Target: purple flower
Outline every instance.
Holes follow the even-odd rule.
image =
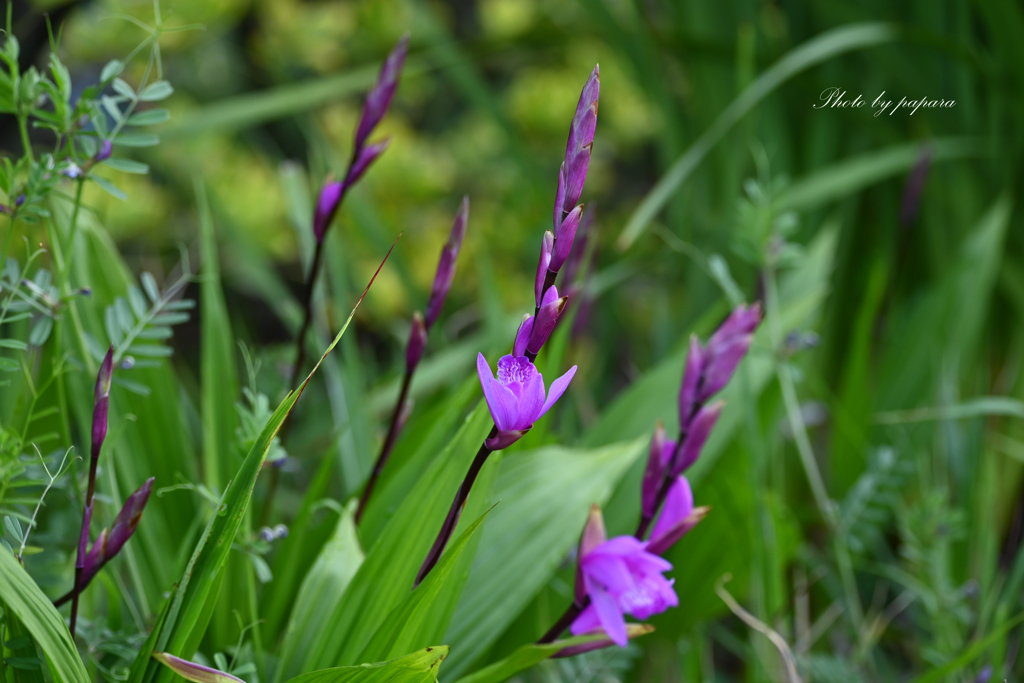
[[[390,136],[378,143],[370,145],[360,148],[349,168],[345,178],[345,183],[346,187],[350,187],[359,180],[372,163],[386,150],[390,143]]]
[[[693,418],[687,429],[683,442],[669,475],[671,477],[677,476],[690,467],[697,459],[725,404],[724,401],[717,401],[701,408]],[[677,444],[673,443],[673,448]]]
[[[112,153],[112,141],[108,139],[102,142],[100,148],[92,159],[96,163],[101,162],[111,157]]]
[[[656,512],[657,498],[666,469],[675,451],[676,442],[667,439],[665,430],[660,420],[656,426],[650,448],[648,462],[642,483],[642,512],[647,518],[652,518]]]
[[[557,230],[563,216],[572,210],[579,200],[587,173],[596,126],[600,85],[599,65],[596,65],[582,91],[570,128],[562,170],[565,188],[561,205],[562,213],[554,225]]]
[[[328,227],[339,205],[345,189],[345,184],[341,182],[328,181],[320,191],[314,215],[313,224],[314,234],[318,243],[322,242]]]
[[[246,683],[240,679],[234,676],[215,669],[188,661],[167,653],[159,652],[153,652],[152,657],[172,670],[183,678],[194,683]]]
[[[577,557],[581,558],[587,555],[608,539],[602,513],[598,505],[593,504],[588,515],[579,543]],[[576,603],[581,605],[587,594],[580,563],[577,563],[577,569],[574,590]]]
[[[355,149],[361,149],[371,132],[386,114],[397,87],[399,77],[407,54],[409,36],[405,33],[391,51],[383,64],[377,80],[367,95],[362,114],[355,136]]]
[[[522,356],[528,353],[536,355],[550,336],[568,300],[568,297],[560,297],[556,286],[550,286],[540,303],[540,307],[536,316],[526,316],[519,328],[514,345],[514,356]]]
[[[109,530],[104,528],[86,556],[83,569],[81,586],[79,590],[83,590],[103,566],[119,553],[137,528],[151,492],[154,478],[150,477],[141,487],[128,497]]]
[[[548,411],[566,390],[576,371],[576,365],[552,383],[546,398],[543,378],[531,361],[524,357],[503,356],[498,362],[497,380],[492,376],[490,367],[482,354],[478,354],[477,367],[485,398],[497,429],[497,434],[484,443],[491,451],[505,449],[531,429],[534,423]]]
[[[678,599],[672,587],[673,581],[668,580],[661,574],[671,569],[672,564],[647,551],[648,544],[630,536],[619,536],[602,543],[579,559],[579,568],[590,603],[571,625],[571,631],[575,636],[603,629],[613,642],[623,647],[628,643],[628,637],[624,615],[629,614],[641,620],[678,605]]]
[[[388,146],[389,139],[366,146],[367,138],[386,113],[394,94],[407,51],[408,35],[402,37],[385,60],[377,81],[368,93],[361,118],[355,134],[352,158],[342,182],[326,182],[319,196],[313,219],[313,228],[318,244],[322,242],[325,235],[346,191],[357,181]]]
[[[596,126],[600,85],[598,65],[593,71],[582,91],[570,128],[564,160],[560,167],[553,218],[553,226],[555,238],[555,247],[549,269],[556,273],[570,253],[582,211],[582,206],[577,206],[586,178]]]
[[[98,374],[94,392],[94,412],[92,426],[91,458],[98,458],[108,427],[108,418],[109,396],[112,381],[113,363],[113,346],[111,345],[102,363]]]
[[[577,230],[581,220],[584,205],[580,204],[573,209],[564,219],[561,223],[555,236],[554,247],[550,262],[549,269],[554,272],[558,271],[569,256]]]
[[[669,490],[664,505],[651,533],[648,551],[657,555],[663,554],[705,517],[710,508],[706,507],[695,508],[692,490],[687,479],[680,475]]]
[[[439,315],[451,286],[455,273],[455,262],[459,253],[465,234],[468,221],[469,207],[469,201],[468,196],[464,196],[459,210],[455,218],[449,237],[442,250],[431,293],[426,309],[426,316],[425,323],[428,330],[432,327]]]
[[[406,351],[406,364],[408,373],[412,373],[422,357],[427,338],[427,332],[423,317],[418,311],[414,313],[411,327],[409,340]]]
[[[745,355],[752,341],[754,333],[762,317],[760,304],[749,306],[741,305],[737,307],[710,338],[706,346],[702,346],[696,337],[692,335],[679,396],[679,414],[681,430],[687,430],[699,407],[728,383],[739,363]]]
[[[554,241],[554,234],[550,231],[545,231],[542,241],[542,247],[539,259],[535,282],[535,303],[539,309],[543,296],[543,286],[547,276],[552,256]]]

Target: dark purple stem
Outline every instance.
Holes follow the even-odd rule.
[[[479,473],[487,458],[492,452],[486,445],[486,440],[482,444],[457,492],[450,509],[435,541],[427,555],[418,573],[414,584],[414,588],[418,586],[437,563],[456,527],[472,487]],[[498,429],[494,426],[487,438],[490,439],[497,435]]]
[[[385,466],[399,434],[400,428],[401,415],[407,399],[413,373],[415,368],[410,369],[407,367],[403,380],[399,396],[394,409],[388,433],[382,446],[376,462],[362,494],[354,519],[357,526],[364,513],[377,481]]]

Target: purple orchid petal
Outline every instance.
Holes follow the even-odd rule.
[[[591,508],[579,542],[577,557],[577,568],[575,582],[575,597],[577,602],[581,602],[586,595],[586,589],[583,582],[582,565],[583,560],[596,548],[607,540],[607,533],[600,507],[594,504]]]
[[[566,212],[578,204],[586,180],[591,154],[589,146],[578,153],[572,160],[567,162],[567,176],[564,208]]]
[[[129,496],[112,524],[105,554],[108,561],[118,554],[124,545],[135,531],[140,521],[151,492],[154,478],[150,477],[142,486]]]
[[[565,213],[564,209],[566,190],[566,164],[563,162],[560,167],[558,177],[553,218],[553,230],[558,230],[563,220]]]
[[[432,327],[440,312],[451,286],[455,273],[455,262],[461,247],[468,221],[469,209],[469,196],[464,196],[450,232],[448,240],[442,250],[431,293],[426,309],[425,323],[428,330]]]
[[[536,372],[527,382],[523,387],[523,392],[519,402],[519,413],[521,418],[525,419],[533,415],[539,414],[543,407],[545,399],[545,388],[542,375]],[[532,420],[529,426],[532,426],[533,422]]]
[[[542,246],[535,278],[535,301],[538,308],[542,305],[543,293],[543,287],[550,265],[554,241],[554,234],[550,231],[545,231],[542,241]]]
[[[556,298],[548,303],[549,294],[553,293],[557,297],[557,289],[552,285],[545,296],[545,301],[540,308],[532,327],[531,334],[527,347],[528,351],[534,354],[538,353],[553,331],[557,322],[565,307],[568,300],[567,297]]]
[[[108,529],[103,529],[99,536],[90,549],[88,554],[85,558],[82,569],[81,581],[79,587],[80,590],[84,590],[95,576],[108,559],[106,551],[108,540]]]
[[[753,338],[753,334],[746,334],[733,337],[713,348],[709,343],[708,352],[708,358],[704,370],[704,377],[698,397],[699,401],[703,402],[725,387],[733,375],[737,367],[748,351]]]
[[[642,510],[644,515],[649,518],[653,516],[656,511],[657,498],[665,470],[671,457],[675,450],[676,443],[668,439],[662,423],[659,421],[655,429],[650,448],[648,462],[642,483]]]
[[[417,366],[422,356],[427,339],[427,331],[425,322],[423,316],[417,311],[413,316],[406,352],[406,366],[407,372],[411,374]]]
[[[92,434],[91,455],[94,459],[98,457],[107,432],[108,424],[108,418],[109,396],[112,382],[113,364],[113,346],[111,345],[108,349],[98,373],[94,391],[94,411],[92,425]]]
[[[669,476],[676,477],[687,469],[695,462],[699,455],[724,406],[724,401],[717,401],[702,408],[692,420],[680,450],[678,457]]]
[[[704,350],[697,336],[693,334],[691,338],[682,381],[679,394],[679,414],[680,428],[686,430],[692,418],[698,399],[698,393],[703,373],[705,355]]]
[[[390,144],[390,138],[387,138],[378,143],[366,146],[360,149],[359,153],[350,167],[345,179],[345,184],[350,187],[358,181],[369,167],[387,148]]]
[[[552,383],[542,410],[536,419],[542,417],[553,406],[566,390],[575,374],[578,367],[574,365],[571,369]]]
[[[368,136],[384,116],[393,98],[408,49],[409,34],[405,34],[399,41],[389,54],[382,67],[376,83],[368,93],[361,118],[355,136],[355,145],[357,149],[363,146]]]
[[[322,243],[327,230],[339,205],[345,189],[345,184],[341,182],[328,182],[321,190],[314,214],[313,223],[314,234],[318,243]]]
[[[480,380],[488,407],[498,429],[503,430],[513,429],[518,415],[518,402],[510,390],[492,376],[490,368],[482,354],[478,354],[477,366]]]
[[[650,553],[661,555],[670,549],[673,545],[690,531],[701,521],[702,521],[710,510],[710,507],[704,506],[702,507],[694,508],[688,516],[680,521],[674,526],[663,531],[662,535],[656,539],[652,540],[648,547]]]
[[[80,569],[85,567],[87,553],[88,539],[88,533],[87,531],[90,527],[93,509],[92,504],[85,504],[83,512],[83,521],[82,528],[87,532],[80,535],[76,559],[76,569]]]
[[[587,110],[593,107],[596,110],[599,101],[600,85],[600,78],[599,65],[595,65],[595,67],[584,86],[582,90],[574,116],[574,122],[578,122],[583,116]]]
[[[576,206],[566,217],[559,227],[554,243],[554,250],[551,257],[549,268],[552,272],[558,272],[570,254],[575,236],[581,220],[583,209],[583,204]]]
[[[591,602],[573,622],[570,628],[570,632],[574,635],[578,636],[596,631],[603,628],[595,607]]]
[[[528,315],[524,315],[523,320],[518,329],[514,345],[513,356],[524,356],[526,352],[528,342],[532,333],[534,316]]]
[[[601,625],[612,641],[621,647],[625,647],[628,642],[623,614],[616,600],[608,591],[592,582],[588,587],[588,594],[594,607]]]
[[[661,512],[654,526],[650,536],[652,545],[659,542],[681,522],[691,515],[694,508],[694,499],[691,487],[685,476],[679,476],[672,485],[667,495]]]

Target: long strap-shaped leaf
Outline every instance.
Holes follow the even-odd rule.
[[[217,512],[197,547],[181,581],[159,635],[154,643],[156,650],[170,653],[185,659],[191,659],[210,618],[234,537],[240,525],[262,465],[271,444],[302,392],[325,358],[341,340],[359,306],[386,260],[385,256],[342,328],[302,384],[286,396],[269,420],[227,489]],[[132,682],[170,681],[175,674],[151,661],[144,666],[133,666]],[[149,654],[144,649],[139,656],[149,658]]]
[[[0,600],[22,623],[42,650],[45,656],[54,680],[60,683],[89,683],[88,674],[67,629],[65,622],[51,602],[11,553],[0,548]]]
[[[641,202],[615,243],[620,250],[625,250],[637,239],[682,184],[725,134],[762,100],[785,81],[798,73],[843,53],[895,40],[898,34],[892,25],[881,23],[864,23],[845,26],[824,33],[806,42],[789,52],[748,86],[719,116],[714,122],[667,171]]]
[[[373,664],[326,669],[301,675],[289,680],[288,683],[436,683],[438,670],[448,653],[448,646],[429,647],[392,661]]]

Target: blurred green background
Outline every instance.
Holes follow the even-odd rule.
[[[281,490],[280,517],[289,521],[325,450],[337,448],[336,498],[354,492],[368,471],[395,395],[410,314],[425,304],[441,244],[463,193],[472,199],[471,217],[457,277],[414,393],[423,404],[454,391],[470,373],[477,349],[492,356],[506,347],[531,297],[540,237],[549,224],[558,169],[579,90],[596,62],[601,65],[601,102],[593,158],[583,200],[595,217],[594,267],[564,360],[580,366],[555,436],[538,434],[534,440],[599,445],[648,434],[657,416],[673,420],[671,399],[641,413],[644,395],[670,397],[689,332],[710,333],[732,297],[763,300],[769,269],[792,273],[782,299],[806,304],[751,355],[786,362],[830,497],[841,502],[842,533],[857,537],[859,493],[871,500],[870,550],[853,550],[864,614],[847,630],[829,626],[855,612],[831,583],[807,607],[807,584],[830,543],[801,467],[787,398],[774,381],[751,379],[754,399],[738,406],[720,456],[694,475],[697,500],[715,509],[672,558],[688,572],[677,583],[683,606],[659,619],[644,655],[608,655],[594,674],[643,680],[775,680],[775,650],[732,616],[710,587],[725,570],[737,575],[730,587],[762,621],[790,634],[811,616],[823,630],[808,644],[815,680],[897,680],[896,673],[942,665],[1021,610],[1024,435],[1018,405],[978,397],[1024,398],[1024,239],[1019,202],[1024,140],[1024,8],[1012,0],[706,2],[663,0],[252,0],[163,0],[164,26],[202,25],[160,37],[163,71],[175,90],[157,148],[117,151],[150,164],[150,175],[106,174],[131,197],[124,203],[87,184],[86,199],[132,269],[170,280],[182,248],[199,253],[194,179],[205,184],[217,230],[225,295],[235,335],[265,362],[259,385],[275,402],[282,394],[292,353],[313,196],[328,172],[343,173],[362,100],[385,54],[405,31],[411,34],[411,51],[394,104],[377,133],[393,136],[392,145],[346,200],[328,239],[327,323],[335,330],[399,231],[405,233],[342,344],[342,399],[314,385],[309,398],[284,446],[293,457]],[[63,27],[60,53],[75,82],[93,82],[107,60],[128,54],[146,34],[132,20],[154,23],[150,0],[15,3],[14,24],[26,60],[46,58],[45,11]],[[831,86],[865,99],[955,99],[956,107],[872,116],[872,109],[813,108]],[[1008,675],[1022,670],[1005,630],[948,678],[967,681],[989,662]],[[175,364],[187,395],[198,396],[199,338],[196,319],[174,334]],[[633,468],[605,512],[613,532],[631,526],[638,470]],[[547,615],[543,594],[512,630],[535,631]],[[593,680],[554,665],[535,674],[545,680]],[[928,174],[917,196],[908,178],[916,164]],[[17,131],[5,123],[0,142],[17,151]]]

